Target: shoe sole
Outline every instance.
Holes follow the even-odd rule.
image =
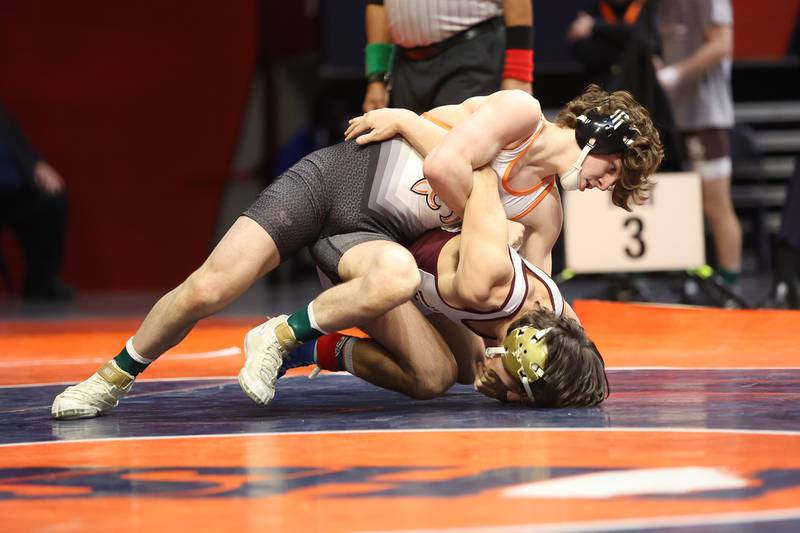
[[[52,418],[59,420],[70,420],[92,418],[96,417],[102,414],[102,411],[89,411],[78,409],[62,409],[64,410],[51,411]]]
[[[254,393],[246,383],[244,373],[244,369],[242,369],[238,376],[238,382],[240,387],[247,396],[251,400],[258,405],[262,407],[268,405],[269,401],[264,401],[259,398],[259,396]]]

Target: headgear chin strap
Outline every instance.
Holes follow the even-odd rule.
[[[584,162],[590,151],[605,155],[619,153],[624,153],[627,148],[633,144],[634,131],[630,126],[630,118],[628,114],[619,108],[609,116],[602,115],[599,107],[577,117],[575,132],[576,140],[582,151],[570,169],[559,177],[562,187],[567,191],[579,189],[580,183],[580,173]]]
[[[486,349],[486,356],[490,358],[501,356],[505,370],[520,381],[528,398],[534,401],[534,396],[531,387],[531,383],[543,378],[545,373],[545,368],[548,352],[545,337],[553,328],[547,328],[539,330],[531,326],[522,326],[509,332],[502,347],[491,347]]]

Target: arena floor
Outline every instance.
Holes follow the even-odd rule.
[[[131,394],[112,414],[92,420],[61,422],[49,418],[50,401],[67,384],[85,378],[120,348],[140,319],[103,317],[89,309],[58,320],[21,316],[0,323],[0,524],[2,532],[57,531],[356,531],[360,532],[663,531],[800,531],[800,311],[733,311],[579,301],[574,306],[606,358],[612,394],[602,407],[588,409],[534,410],[503,405],[461,386],[436,401],[418,402],[370,386],[348,375],[324,374],[314,381],[295,371],[280,381],[276,400],[265,410],[250,403],[236,384],[242,335],[262,318],[223,317],[206,321],[138,381]]]

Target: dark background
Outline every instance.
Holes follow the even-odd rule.
[[[65,280],[83,289],[154,289],[174,286],[202,262],[213,244],[222,195],[232,175],[232,161],[254,76],[263,75],[264,106],[261,111],[264,159],[258,170],[262,181],[313,146],[338,140],[322,126],[289,146],[278,130],[292,128],[275,73],[293,66],[311,81],[305,85],[312,121],[336,129],[340,117],[357,113],[363,93],[363,1],[275,2],[248,0],[213,2],[208,0],[120,3],[104,1],[51,2],[4,0],[0,6],[0,97],[44,157],[65,177],[71,201]],[[565,29],[585,0],[535,1],[536,65],[535,93],[546,107],[556,107],[575,95],[567,90],[578,81],[564,42]],[[782,57],[800,5],[800,0],[734,0],[736,61]],[[9,234],[0,233],[0,244],[18,279],[21,259]]]

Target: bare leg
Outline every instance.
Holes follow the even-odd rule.
[[[458,370],[458,383],[465,384],[473,384],[475,375],[475,367],[478,360],[482,360],[485,352],[485,345],[482,339],[462,325],[456,324],[440,314],[435,314],[427,317],[429,321],[443,337],[454,355]]]
[[[358,341],[353,350],[353,362],[356,375],[375,385],[404,393],[414,398],[425,399],[440,395],[452,385],[457,375],[455,360],[445,341],[410,301],[420,281],[418,269],[413,257],[406,249],[395,243],[386,241],[373,241],[360,244],[348,250],[338,264],[339,275],[345,282],[324,292],[314,300],[313,307],[318,325],[328,331],[358,325],[373,337],[371,341]]]
[[[703,180],[703,203],[704,213],[710,223],[714,239],[719,267],[737,273],[741,267],[741,260],[742,238],[741,227],[732,205],[729,178]]]
[[[411,302],[406,302],[378,318],[365,322],[360,326],[374,339],[371,343],[359,342],[354,350],[353,361],[357,376],[375,385],[400,392],[416,399],[429,399],[443,394],[455,383],[458,373],[455,358],[443,338]]]
[[[420,275],[415,261],[410,252],[397,243],[386,241],[370,241],[355,246],[347,251],[341,259],[338,268],[340,277],[344,282],[321,293],[313,302],[313,308],[318,325],[327,331],[351,327],[381,315],[412,298],[420,281]]]
[[[419,271],[412,255],[400,245],[387,241],[370,241],[355,246],[347,251],[339,261],[338,268],[342,283],[323,292],[311,303],[316,324],[321,330],[330,331],[360,325],[373,339],[356,341],[352,351],[353,370],[357,376],[380,387],[398,391],[418,399],[428,399],[442,394],[456,381],[458,374],[456,361],[445,340],[410,301],[420,281]],[[240,384],[247,395],[260,405],[267,405],[274,395],[276,374],[287,351],[298,344],[286,316],[274,318],[248,332],[245,339],[247,359],[239,377]]]
[[[279,265],[280,255],[273,240],[260,225],[248,217],[239,217],[200,268],[193,273],[180,285],[162,297],[150,311],[134,336],[134,347],[143,357],[154,359],[181,341],[199,320],[220,311],[244,292],[258,279]]]
[[[160,299],[148,314],[133,339],[134,349],[144,358],[153,360],[184,338],[198,320],[222,309],[245,290],[257,279],[279,264],[280,257],[273,240],[257,223],[247,217],[239,217],[203,265],[176,288]],[[86,380],[66,390],[55,398],[51,410],[53,417],[61,419],[88,418],[104,413],[116,406],[121,398],[129,392],[135,378],[110,361]]]

